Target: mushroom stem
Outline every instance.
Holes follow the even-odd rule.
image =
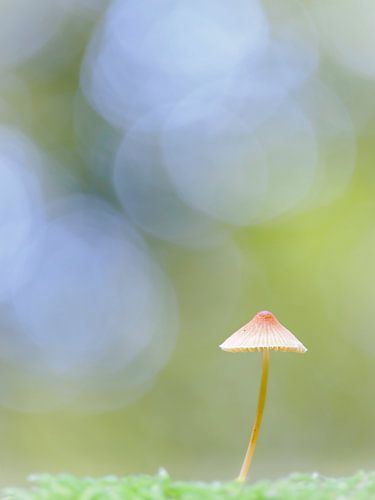
[[[269,363],[269,349],[263,350],[262,373],[259,395],[257,411],[255,421],[252,430],[249,443],[243,463],[237,481],[242,482],[246,480],[250,467],[256,444],[261,424],[265,402],[268,377]]]

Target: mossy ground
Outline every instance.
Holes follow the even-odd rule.
[[[316,474],[294,474],[288,477],[275,481],[261,481],[249,486],[242,486],[234,482],[228,483],[215,482],[211,483],[178,481],[171,479],[166,472],[162,471],[156,476],[143,475],[120,478],[115,477],[93,478],[79,478],[69,475],[39,475],[30,477],[30,489],[10,488],[3,491],[1,498],[11,500],[136,500],[206,500],[210,499],[215,500],[233,499],[240,500],[258,500],[267,499],[290,500],[300,499],[307,500],[336,500],[353,499],[368,500],[375,499],[375,472],[368,473],[359,472],[348,478],[329,478]]]

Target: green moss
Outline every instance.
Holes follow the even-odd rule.
[[[282,500],[293,500],[297,499],[316,500],[356,499],[367,500],[375,497],[375,472],[369,473],[359,472],[348,478],[327,478],[317,474],[294,474],[289,477],[275,481],[263,481],[244,487],[235,482],[227,483],[216,482],[212,483],[173,481],[165,471],[161,471],[158,475],[154,476],[143,475],[120,478],[115,477],[93,478],[79,478],[69,475],[37,475],[30,478],[31,485],[29,489],[9,488],[3,491],[2,498],[10,500],[150,500],[203,500],[207,499],[218,500],[230,499],[247,500],[277,499]]]

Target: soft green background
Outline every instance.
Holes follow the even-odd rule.
[[[245,449],[255,410],[260,373],[260,356],[256,354],[230,354],[221,352],[217,345],[259,310],[268,308],[308,347],[308,354],[272,353],[268,399],[252,474],[253,479],[275,477],[294,471],[318,471],[324,474],[347,474],[359,468],[374,469],[375,415],[374,383],[375,377],[374,307],[375,299],[375,224],[374,127],[371,119],[358,131],[356,170],[349,186],[332,202],[307,206],[258,227],[229,228],[234,238],[217,247],[190,249],[146,237],[155,257],[168,274],[176,290],[180,311],[181,326],[172,356],[147,393],[124,408],[99,414],[81,412],[78,400],[73,408],[51,413],[29,413],[0,408],[0,484],[21,483],[30,472],[69,472],[84,475],[154,473],[162,465],[174,477],[185,479],[230,479],[237,474]],[[21,127],[42,148],[64,164],[59,172],[58,163],[50,168],[53,175],[72,178],[82,191],[94,192],[117,204],[105,178],[93,175],[82,158],[82,144],[77,144],[73,124],[73,110],[79,96],[79,72],[83,54],[92,29],[100,16],[99,8],[88,15],[70,18],[56,41],[36,57],[2,76],[0,93],[8,104],[0,113],[3,123]],[[346,74],[329,60],[322,64],[321,72],[334,88],[350,90],[346,95],[359,94],[365,103],[374,100],[373,84]],[[87,137],[95,137],[94,124],[87,123]]]
[[[373,333],[373,309],[374,237],[371,217],[373,201],[370,185],[362,186],[358,180],[357,186],[331,206],[261,228],[238,232],[237,239],[244,255],[251,255],[252,263],[243,273],[240,283],[231,284],[230,269],[223,269],[220,257],[203,251],[187,253],[174,248],[157,250],[170,253],[169,265],[182,305],[183,324],[176,348],[169,364],[156,380],[152,390],[135,403],[121,410],[98,415],[82,415],[64,412],[38,415],[1,411],[3,483],[18,479],[32,470],[67,471],[83,474],[153,472],[162,464],[175,476],[185,478],[229,478],[236,474],[245,447],[254,413],[260,372],[260,356],[256,354],[227,354],[219,351],[218,344],[259,308],[269,307],[310,349],[305,356],[283,353],[272,353],[269,392],[264,422],[253,470],[254,477],[277,476],[292,470],[318,470],[326,474],[345,474],[358,467],[370,468],[374,466],[373,454],[375,405],[373,395],[375,375]]]

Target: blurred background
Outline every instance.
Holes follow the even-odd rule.
[[[375,4],[369,0],[325,1],[185,0],[1,0],[0,11],[0,485],[22,483],[31,472],[68,472],[84,475],[154,473],[163,465],[175,478],[211,480],[235,478],[243,457],[255,412],[260,374],[260,355],[222,353],[217,346],[259,310],[270,309],[310,350],[305,356],[273,352],[267,406],[251,478],[273,478],[296,470],[338,475],[375,467],[375,332]]]

